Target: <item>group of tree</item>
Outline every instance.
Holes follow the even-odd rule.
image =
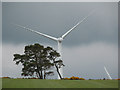
[[[33,45],[29,45],[25,46],[24,50],[24,54],[20,55],[21,54],[14,54],[14,57],[13,62],[14,60],[17,65],[21,63],[23,67],[22,66],[22,71],[21,75],[24,76],[31,76],[36,75],[36,77],[38,77],[40,79],[46,79],[46,76],[50,75],[54,75],[54,72],[50,70],[53,68],[56,68],[57,73],[59,76],[61,80],[63,78],[60,73],[59,69],[63,66],[64,66],[63,61],[61,60],[59,60],[60,55],[57,51],[52,48],[48,46],[49,47],[44,47],[44,46],[37,43]]]

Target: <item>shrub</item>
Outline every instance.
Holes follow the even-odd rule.
[[[104,77],[103,80],[106,80]]]
[[[30,79],[37,79],[34,77],[32,78]]]
[[[73,76],[69,78],[71,79],[69,80],[74,80],[76,78]]]
[[[120,80],[120,78],[116,79],[119,80]]]
[[[79,80],[79,77],[75,77],[75,80]]]
[[[4,78],[9,78],[10,80],[10,77],[1,77]]]
[[[68,77],[64,78],[64,80],[70,80],[70,78],[66,78]]]
[[[66,80],[84,80],[86,79],[82,78],[71,76],[73,77],[67,78],[67,77],[63,79]]]
[[[79,80],[86,80],[83,78],[79,78]]]
[[[72,80],[79,80],[79,77],[75,77],[73,76],[69,79]]]
[[[73,76],[69,79],[72,80],[78,80],[79,78],[80,77],[75,77]]]

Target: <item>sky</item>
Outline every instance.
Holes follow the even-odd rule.
[[[51,1],[47,0],[29,0],[29,2],[119,2],[119,0],[56,0],[58,1],[54,0],[49,0]],[[28,0],[0,0],[3,2],[28,2]]]
[[[28,45],[36,43],[47,46],[50,46],[57,50],[57,42],[56,42],[44,37],[28,31],[24,29],[12,24],[13,23],[15,23],[32,29],[41,32],[55,37],[59,37],[61,36],[75,25],[81,20],[88,15],[91,11],[95,10],[95,12],[90,16],[81,24],[76,28],[63,40],[62,45],[62,51],[63,61],[65,65],[64,70],[63,68],[64,76],[64,77],[79,76],[79,77],[88,78],[108,78],[104,68],[105,65],[110,74],[112,78],[117,78],[118,76],[118,6],[117,8],[118,3],[116,2],[106,2],[101,3],[87,2],[86,3],[82,2],[77,3],[73,2],[72,3],[66,2],[57,3],[53,2],[44,2],[46,3],[41,2],[37,3],[33,2],[32,3],[28,2],[13,2],[3,2],[2,13],[2,71],[2,76],[18,77],[22,77],[20,75],[22,66],[21,65],[17,66],[13,60],[13,54],[17,53],[19,54],[23,54],[25,45]],[[54,77],[48,77],[51,78],[57,78],[57,77],[56,73]]]

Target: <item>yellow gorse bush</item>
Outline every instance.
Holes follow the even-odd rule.
[[[63,79],[66,80],[84,80],[86,79],[82,78],[71,76],[73,77],[67,78],[67,77]]]
[[[79,78],[79,80],[86,80],[83,78]]]

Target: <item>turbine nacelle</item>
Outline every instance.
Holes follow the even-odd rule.
[[[59,39],[58,37],[58,42],[62,42],[63,40],[63,38],[61,36]]]

